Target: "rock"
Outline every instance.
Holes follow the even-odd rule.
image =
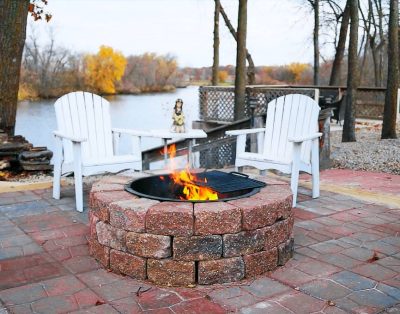
[[[203,261],[199,261],[198,272],[198,283],[207,285],[220,283],[219,284],[236,281],[240,280],[244,278],[245,270],[244,263],[242,257],[236,257],[232,258],[226,258],[217,260]]]
[[[287,219],[283,220],[276,223],[272,226],[268,227],[265,228],[265,239],[266,237],[265,245],[265,250],[269,250],[274,248],[288,239],[290,235],[288,229],[289,223],[290,225],[291,220]]]
[[[96,233],[97,231],[98,242],[103,245],[119,250],[124,251],[126,250],[126,245],[125,240],[126,236],[126,232],[122,230],[114,228],[108,224],[101,221],[99,221],[96,225]]]
[[[145,221],[147,212],[150,207],[160,202],[154,200],[146,199],[141,198],[141,199],[128,200],[111,203],[110,208],[110,224],[115,227],[120,229],[124,229],[129,231],[140,232],[145,232]]]
[[[223,235],[223,253],[224,257],[230,257],[243,255],[258,252],[263,250],[265,245],[266,237],[266,232],[265,228],[248,231],[244,231],[239,233],[233,234],[229,234]],[[274,224],[271,228],[275,228]]]
[[[22,169],[28,171],[48,171],[53,170],[53,165],[21,165]]]
[[[146,279],[146,259],[131,255],[131,254],[114,250],[110,250],[110,268],[118,273],[121,273],[132,277],[136,279],[140,279],[142,280]]]
[[[110,256],[110,248],[106,246],[101,245],[97,240],[98,239],[89,239],[88,243],[89,249],[89,253],[104,266],[104,267],[109,268]]]
[[[33,159],[38,160],[36,159],[45,160],[49,160],[52,158],[53,154],[53,152],[49,150],[44,150],[38,151],[32,150],[30,151],[24,151],[20,153],[20,159],[25,160],[29,160]]]
[[[140,233],[128,232],[126,238],[126,243],[127,251],[139,256],[149,258],[157,259],[166,258],[171,256],[171,236],[156,235],[144,233]]]
[[[245,277],[253,277],[275,269],[278,264],[278,249],[274,248],[268,251],[264,251],[242,256],[245,264]]]
[[[158,284],[169,286],[187,286],[195,283],[195,262],[176,261],[169,259],[158,260],[152,259],[148,259],[147,264],[147,274],[149,280]]]
[[[195,227],[195,234],[198,235],[220,234],[231,233],[235,233],[241,231],[241,224],[242,216],[241,212],[239,208],[225,202],[211,202],[207,203],[194,203]]]
[[[208,260],[221,258],[222,254],[222,240],[221,236],[217,235],[210,235],[208,236],[202,236],[180,237],[174,237],[173,242],[173,258],[176,260],[180,260],[193,261]]]
[[[162,235],[183,236],[189,236],[193,234],[193,226],[194,222],[193,211],[193,206],[191,203],[163,202],[153,206],[148,210],[146,218],[146,231],[150,233]]]
[[[288,260],[292,257],[293,257],[294,251],[294,238],[292,238],[290,239],[278,246],[278,265],[281,266],[285,265]]]
[[[0,143],[0,152],[14,153],[18,153],[21,152],[25,150],[28,150],[33,146],[29,143],[11,142],[2,142],[4,143]]]
[[[10,162],[7,160],[0,160],[0,170],[6,169],[10,167]]]

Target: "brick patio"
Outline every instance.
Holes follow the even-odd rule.
[[[400,176],[343,170],[329,170],[321,173],[321,184],[329,187],[329,191],[322,191],[320,199],[310,200],[308,188],[302,188],[298,206],[295,210],[295,256],[285,266],[267,275],[235,284],[217,285],[211,287],[181,288],[156,287],[145,282],[113,274],[104,269],[92,258],[88,256],[87,240],[89,233],[87,211],[82,214],[74,211],[73,189],[63,189],[61,201],[52,200],[50,190],[38,190],[0,194],[0,313],[193,313],[225,313],[229,312],[254,313],[400,313],[400,208],[392,204],[400,204]],[[336,184],[340,193],[334,193],[332,189]],[[379,194],[379,202],[370,201]]]

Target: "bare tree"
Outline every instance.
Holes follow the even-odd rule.
[[[359,82],[358,61],[358,56],[357,52],[358,48],[358,31],[359,23],[358,0],[347,0],[350,7],[350,37],[348,53],[348,73],[347,82],[346,105],[342,138],[343,142],[356,142],[355,131],[355,115],[356,95]]]
[[[70,52],[63,48],[56,46],[55,37],[53,32],[50,28],[48,35],[48,43],[43,46],[39,45],[37,36],[34,27],[31,36],[26,40],[23,61],[24,74],[21,82],[28,83],[36,90],[38,96],[45,98],[57,96],[61,90],[66,91],[71,90],[66,86],[71,83],[66,74],[70,71],[69,61],[72,61]]]
[[[320,69],[319,60],[320,56],[319,43],[319,9],[320,3],[319,5],[319,0],[308,0],[308,1],[312,7],[314,14],[314,28],[313,35],[314,57],[314,73],[313,84],[315,85],[319,85],[319,67]]]
[[[235,82],[235,119],[237,120],[245,117],[245,99],[246,77],[246,47],[247,25],[247,0],[239,0],[238,20],[237,39],[237,50],[236,61]]]
[[[219,26],[220,4],[220,0],[214,0],[215,2],[214,18],[213,47],[213,56],[212,77],[212,85],[216,86],[217,84],[218,86],[218,80],[219,58],[219,46],[220,42],[219,35]]]
[[[252,57],[247,48],[246,49],[246,57],[248,64],[247,72],[248,82],[249,85],[254,85],[255,83],[255,66]],[[232,25],[225,11],[222,6],[221,4],[220,7],[220,12],[224,20],[227,27],[235,40],[236,42],[237,40],[237,35],[236,31]]]
[[[16,113],[20,75],[20,69],[23,50],[26,34],[27,15],[29,7],[29,0],[2,0],[0,3],[0,89],[0,128],[10,134],[14,134],[15,127]]]
[[[341,15],[341,21],[338,41],[336,46],[336,50],[331,73],[329,84],[331,86],[338,86],[340,83],[340,77],[344,55],[347,37],[348,27],[349,26],[350,8],[347,2],[345,8]]]
[[[361,70],[364,71],[369,52],[370,50],[373,67],[374,86],[383,86],[384,76],[385,53],[387,45],[387,43],[385,31],[387,22],[386,19],[386,9],[383,5],[383,0],[366,0],[366,7],[360,6],[360,12],[363,23],[364,33],[363,37],[366,37],[366,41],[364,45],[364,49],[363,53],[362,66]]]
[[[384,113],[381,138],[384,139],[393,138],[397,138],[396,131],[397,102],[399,83],[399,42],[398,37],[399,33],[398,29],[399,19],[398,15],[399,13],[399,9],[398,0],[390,0],[390,8],[388,38],[389,38],[388,57],[388,66],[387,87],[385,97]]]

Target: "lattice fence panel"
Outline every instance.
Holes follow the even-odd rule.
[[[222,168],[227,166],[234,165],[236,148],[236,139],[228,142],[224,142],[223,144],[219,145],[214,145],[204,150],[200,150],[200,167],[209,169],[210,168]]]
[[[210,121],[231,122],[235,121],[234,110],[234,87],[228,87],[204,86],[199,88],[200,119],[204,121]],[[257,107],[255,108],[254,115],[260,115],[265,114],[267,105],[272,100],[281,96],[293,93],[299,93],[315,98],[315,89],[297,88],[282,88],[260,87],[247,87],[246,89],[245,110],[244,115],[250,118],[251,112],[248,101],[250,96],[257,97],[258,101]]]
[[[221,121],[230,122],[234,121],[234,88],[214,88],[210,90],[206,87],[200,87],[199,92],[200,115],[200,119],[204,121]]]

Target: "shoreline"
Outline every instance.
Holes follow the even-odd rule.
[[[97,94],[100,96],[105,98],[109,97],[125,95],[139,96],[142,95],[158,94],[169,93],[173,93],[177,91],[175,90],[194,86],[201,86],[203,85],[189,84],[188,85],[182,86],[174,86],[174,88],[163,89],[150,91],[136,92],[126,92],[124,91],[113,94]],[[29,97],[21,99],[18,99],[18,102],[28,101],[32,101],[32,102],[36,101],[55,100],[64,95],[68,93],[64,93],[57,96],[51,97]]]

